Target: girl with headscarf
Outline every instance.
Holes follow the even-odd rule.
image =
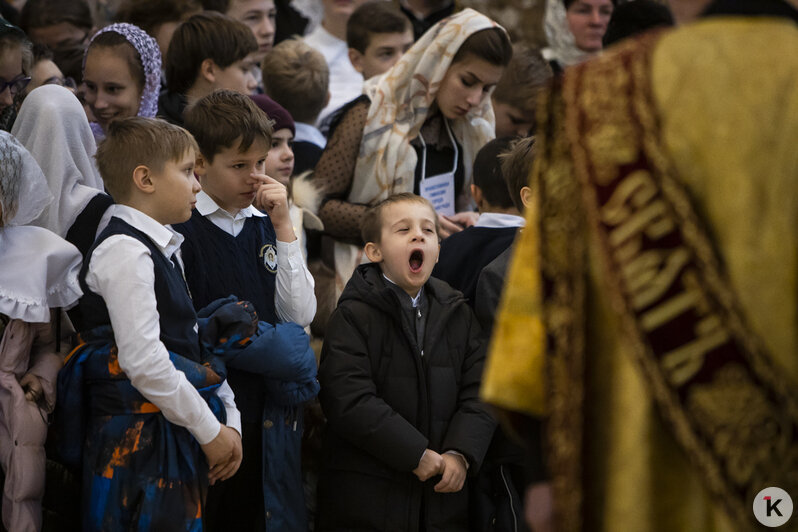
[[[489,18],[471,9],[466,9],[434,25],[388,72],[365,82],[363,95],[343,111],[315,171],[314,179],[325,196],[319,211],[326,232],[335,238],[336,299],[361,259],[360,223],[367,208],[395,193],[414,192],[430,199],[438,212],[444,236],[461,229],[457,223],[473,223],[476,214],[472,212],[469,191],[473,161],[478,150],[494,137],[494,115],[489,96],[512,55],[512,48],[505,31]]]
[[[100,30],[92,38],[84,56],[83,84],[84,90],[84,97],[96,121],[91,126],[97,140],[103,139],[108,123],[114,119],[137,116],[152,118],[156,116],[161,74],[161,54],[157,42],[145,32],[136,26],[126,23],[114,23]]]
[[[103,190],[103,184],[93,158],[96,151],[96,144],[83,108],[75,95],[66,88],[55,85],[45,85],[32,91],[24,101],[12,132],[33,157],[43,172],[54,200],[41,211],[31,224],[48,229],[75,245],[84,257],[98,233],[107,222],[106,212],[113,201]],[[69,313],[74,325],[78,331],[81,321],[77,307]]]
[[[47,416],[54,408],[56,376],[63,363],[63,356],[52,327],[59,315],[60,309],[75,305],[81,295],[77,277],[81,261],[78,250],[53,233],[42,228],[25,226],[39,215],[52,199],[44,177],[36,162],[20,143],[8,133],[0,132],[0,268],[0,462],[5,477],[2,512],[3,526],[8,530],[41,530],[41,502],[45,481],[45,456],[44,445],[47,433]]]

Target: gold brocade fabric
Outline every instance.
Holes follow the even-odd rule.
[[[609,51],[594,70],[603,76],[583,76],[579,85],[572,83],[566,96],[597,117],[611,116],[621,107],[635,109],[641,122],[652,118],[660,128],[659,148],[685,188],[715,248],[722,269],[746,323],[793,392],[798,384],[798,241],[796,237],[798,210],[798,148],[798,29],[788,21],[717,18],[687,26],[639,44],[653,47],[649,62],[620,62],[620,53]],[[708,531],[745,530],[747,525],[724,514],[722,501],[709,495],[708,482],[691,463],[655,405],[653,388],[635,359],[638,346],[624,331],[617,301],[611,297],[599,242],[592,231],[587,238],[586,292],[573,294],[574,308],[584,307],[584,361],[578,364],[581,374],[561,375],[557,370],[562,352],[548,327],[564,322],[579,326],[579,315],[554,320],[542,301],[558,295],[556,282],[551,286],[542,281],[551,258],[556,255],[557,242],[551,242],[551,224],[539,224],[539,214],[530,211],[512,264],[483,385],[485,399],[504,408],[534,415],[561,410],[559,390],[571,387],[583,409],[584,424],[576,423],[576,445],[584,445],[578,511],[582,519],[560,520],[560,530]],[[550,192],[573,186],[573,165],[584,165],[579,154],[590,153],[598,170],[605,167],[599,157],[612,158],[614,164],[635,163],[624,149],[636,131],[608,120],[614,126],[589,138],[576,138],[564,119],[565,107],[554,105],[544,127],[544,145],[532,181]],[[740,387],[744,380],[733,370],[720,373],[713,386],[695,387],[683,403],[693,417],[712,423],[726,419],[731,426],[744,426],[746,414],[754,427],[758,420],[756,393]],[[724,434],[718,426],[717,451],[744,466],[749,456],[737,456],[748,442],[744,431]],[[648,75],[653,93],[653,107],[621,90],[632,76]],[[554,447],[575,445],[559,423],[551,430],[550,441]],[[557,493],[558,465],[551,468]],[[571,150],[557,148],[571,141]],[[545,198],[540,207],[545,217]]]

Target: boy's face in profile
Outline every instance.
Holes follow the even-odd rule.
[[[215,155],[211,163],[202,156],[197,159],[196,172],[199,176],[204,190],[220,207],[229,213],[235,215],[241,210],[251,205],[258,189],[263,181],[264,167],[269,148],[268,139],[260,138],[255,139],[250,147],[241,153],[240,148],[241,141],[239,137],[232,147],[223,149]]]
[[[216,74],[213,84],[213,89],[223,89],[232,90],[247,95],[253,94],[257,86],[257,80],[255,79],[254,70],[258,63],[256,57],[258,53],[253,53],[240,60],[235,62],[223,69],[220,68]]]
[[[380,243],[368,242],[365,249],[368,258],[373,262],[379,263],[384,274],[392,281],[408,293],[411,297],[415,297],[429,278],[439,256],[440,246],[436,226],[437,215],[427,204],[413,201],[403,201],[386,206],[382,211],[382,221],[381,239]]]
[[[511,137],[526,137],[530,135],[534,128],[535,124],[535,117],[534,113],[526,113],[516,107],[506,103],[493,99],[492,101],[495,117],[495,128],[496,138]]]
[[[353,48],[349,48],[349,57],[355,69],[363,75],[364,79],[368,79],[374,76],[382,74],[391,68],[414,43],[412,29],[407,28],[405,32],[399,33],[371,33],[368,46],[363,54]]]
[[[189,149],[180,160],[167,161],[159,172],[152,172],[152,181],[155,186],[155,191],[151,198],[156,208],[157,220],[163,224],[172,224],[186,222],[191,216],[191,212],[196,202],[196,194],[202,189],[194,174],[196,155],[194,149]]]

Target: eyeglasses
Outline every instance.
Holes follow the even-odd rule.
[[[30,81],[32,77],[21,75],[9,81],[7,81],[0,79],[0,95],[8,88],[12,95],[16,95],[23,91]]]

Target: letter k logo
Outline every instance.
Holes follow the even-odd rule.
[[[779,499],[774,503],[771,496],[765,496],[764,499],[766,502],[766,514],[769,518],[774,511],[779,517],[784,517],[778,508],[779,503],[781,503],[783,499]]]
[[[767,527],[778,527],[783,525],[789,521],[793,513],[793,500],[788,492],[778,487],[773,486],[762,489],[758,492],[753,502],[753,512],[754,516],[758,522]]]

